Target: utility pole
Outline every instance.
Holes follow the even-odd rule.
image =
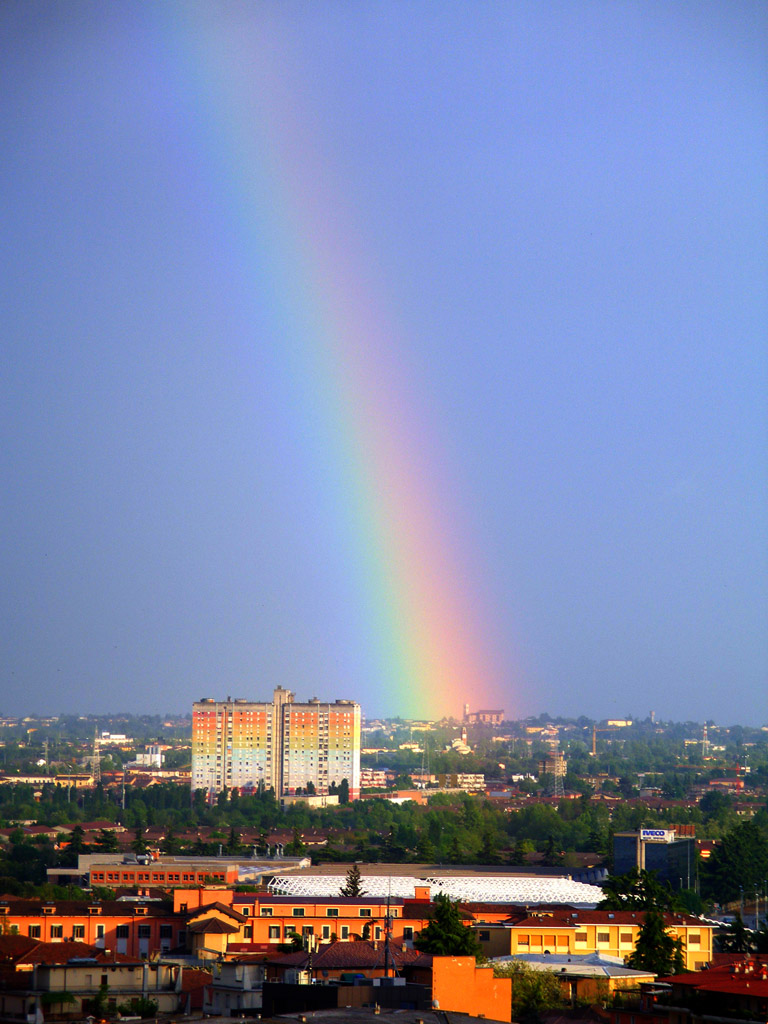
[[[384,958],[384,978],[389,979],[390,951],[391,913],[390,911],[391,895],[391,877],[390,877],[388,894],[387,899],[387,906],[385,922],[385,935]]]

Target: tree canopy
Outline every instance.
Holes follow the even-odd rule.
[[[651,972],[660,977],[683,972],[685,968],[682,939],[672,937],[666,929],[663,912],[656,909],[645,910],[644,920],[639,930],[634,950],[627,961],[630,967]]]
[[[361,873],[357,864],[353,864],[347,872],[345,884],[339,890],[340,895],[346,897],[357,897],[364,896],[365,892],[362,886],[362,878]]]
[[[680,909],[679,899],[668,884],[660,881],[654,871],[633,869],[624,875],[609,876],[603,884],[604,897],[598,905],[598,909],[617,910],[643,910],[676,911]]]
[[[758,887],[762,888],[764,879],[768,876],[768,840],[754,820],[746,820],[738,824],[724,836],[721,842],[714,850],[702,870],[702,887],[705,895],[723,902],[738,899],[742,891],[746,893]]]
[[[479,943],[473,931],[464,924],[460,915],[459,904],[442,893],[437,893],[434,902],[434,915],[427,926],[414,941],[414,946],[421,951],[437,955],[478,956],[481,952]]]

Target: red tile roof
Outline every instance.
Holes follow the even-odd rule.
[[[385,945],[383,941],[360,940],[348,942],[336,942],[320,948],[312,957],[313,970],[351,970],[365,968],[371,969],[384,968],[385,960]],[[422,960],[425,954],[391,941],[389,949],[390,966],[400,968]],[[305,966],[308,962],[309,956],[304,950],[271,959],[271,963],[278,966]]]
[[[94,947],[82,942],[73,941],[59,942],[44,942],[23,936],[0,936],[0,964],[11,964],[15,967],[22,965],[45,964],[64,964],[75,958],[95,959],[99,962],[117,963],[136,963],[136,958]]]

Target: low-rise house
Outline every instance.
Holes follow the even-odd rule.
[[[338,942],[321,948],[313,954],[302,951],[270,960],[267,965],[267,980],[270,990],[270,1009],[278,1010],[279,996],[271,982],[280,981],[324,995],[330,991],[323,982],[354,983],[354,989],[338,989],[338,1005],[360,1005],[374,1002],[393,1007],[398,1005],[398,985],[406,1002],[413,1005],[415,990],[420,988],[425,994],[425,1003],[442,1012],[460,1013],[506,1022],[511,1020],[511,981],[507,978],[495,978],[492,966],[478,966],[474,957],[431,956],[391,942],[386,949],[384,943],[368,942]],[[291,993],[295,1005],[296,988]],[[310,1006],[309,997],[304,1005]],[[323,1001],[317,1005],[329,1005]]]
[[[203,1009],[206,1014],[225,1016],[249,1014],[262,1009],[262,987],[265,977],[265,968],[262,957],[255,957],[247,955],[212,964],[212,983],[207,987]]]
[[[640,985],[655,981],[655,975],[649,972],[626,967],[621,959],[594,953],[583,955],[533,954],[510,957],[502,957],[494,960],[494,964],[522,963],[533,970],[553,972],[559,980],[563,997],[573,1003],[577,1001],[593,1003],[613,997],[617,993],[626,994],[630,993],[639,994]]]
[[[266,977],[268,981],[282,981],[293,983],[304,981],[321,983],[344,980],[354,975],[367,978],[382,978],[399,973],[422,958],[424,954],[395,942],[372,941],[333,942],[322,946],[315,952],[302,950],[270,958],[266,965]]]
[[[153,1008],[160,1013],[189,1013],[192,1006],[191,992],[194,986],[183,986],[184,970],[180,965],[158,961],[150,962],[98,949],[83,943],[43,943],[20,936],[0,936],[0,1017],[38,1022],[57,1018],[123,1011],[130,1013],[138,1005],[144,1009]]]
[[[612,1011],[612,1024],[702,1024],[713,1021],[764,1021],[768,1019],[768,966],[747,955],[738,962],[710,968],[704,971],[682,974],[660,979],[651,985],[643,985],[640,1006]]]
[[[478,922],[474,927],[483,952],[489,958],[511,955],[578,954],[597,953],[626,960],[632,953],[644,918],[643,911],[573,910],[558,908],[544,911],[538,909],[502,922]],[[668,933],[682,940],[685,968],[696,971],[711,960],[714,925],[690,915],[666,913],[665,922]]]
[[[247,918],[223,903],[216,902],[202,907],[189,915],[187,925],[187,941],[192,953],[200,960],[223,958],[227,953],[230,940],[237,938],[243,940],[244,928]]]
[[[174,891],[174,905],[179,912],[206,910],[204,915],[190,917],[190,921],[200,922],[214,915],[230,925],[237,924],[236,930],[226,927],[227,941],[219,940],[213,946],[237,954],[259,951],[268,951],[291,941],[293,934],[305,939],[310,936],[321,942],[336,940],[346,942],[366,938],[376,941],[385,939],[388,916],[390,925],[390,938],[396,941],[412,941],[429,921],[434,907],[428,899],[429,888],[425,887],[426,896],[418,901],[399,898],[341,897],[279,896],[268,893],[240,893],[220,888],[211,888]],[[230,908],[235,914],[229,916],[224,912]]]
[[[51,900],[8,898],[0,900],[0,930],[6,934],[15,934],[45,942],[79,941],[100,949],[139,958],[169,951],[186,943],[186,915],[175,913],[171,904],[166,902],[147,902]]]

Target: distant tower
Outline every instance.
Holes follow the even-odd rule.
[[[709,745],[707,728],[706,723],[703,728],[702,741],[702,760],[709,758]]]
[[[468,702],[464,704],[463,716],[464,722],[468,721],[470,710],[470,706]]]
[[[98,730],[95,728],[94,737],[94,743],[92,761],[92,772],[95,784],[98,785],[101,781],[100,755],[100,751],[98,734]]]
[[[564,798],[564,779],[566,771],[566,763],[563,753],[557,750],[553,750],[553,757],[555,770],[554,773],[554,796],[560,798]]]
[[[559,750],[559,742],[557,738],[552,738],[549,742],[550,751],[539,764],[539,771],[553,777],[552,795],[560,798],[564,797],[564,780],[567,770],[567,763],[563,752]]]

